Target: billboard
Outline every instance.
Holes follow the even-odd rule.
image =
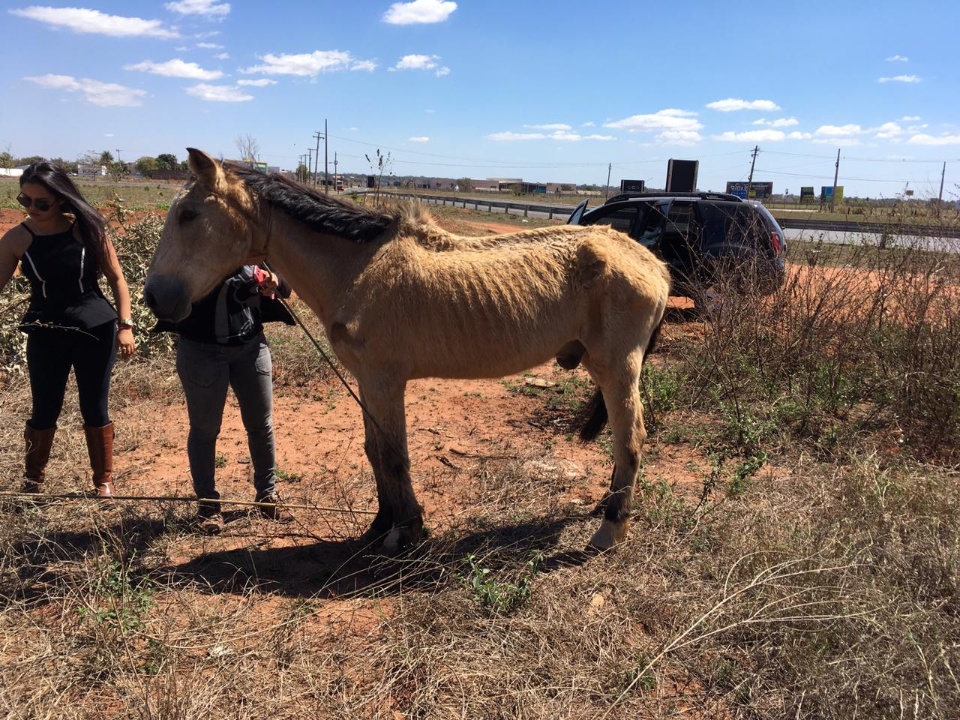
[[[668,166],[666,184],[666,192],[692,192],[696,190],[698,169],[699,161],[693,160],[681,160],[669,159]]]
[[[744,181],[728,181],[726,185],[726,192],[737,196],[746,199],[762,200],[767,199],[773,194],[773,183],[755,181],[751,183]]]
[[[830,204],[843,201],[843,186],[836,186],[835,193],[833,186],[822,186],[820,199],[821,203]]]
[[[645,180],[631,180],[621,179],[620,186],[620,191],[625,193],[630,192],[644,192],[645,188]]]
[[[816,204],[816,199],[813,186],[802,186],[800,194],[800,204]]]

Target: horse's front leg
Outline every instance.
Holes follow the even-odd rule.
[[[362,388],[361,397],[364,404],[365,450],[375,476],[378,496],[378,512],[365,537],[370,541],[383,536],[383,548],[389,553],[395,553],[420,541],[423,524],[422,509],[415,497],[411,482],[405,423],[404,397],[405,383],[394,386],[377,383]]]

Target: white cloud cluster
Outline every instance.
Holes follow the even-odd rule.
[[[362,70],[371,71],[376,68],[376,62],[356,59],[348,52],[333,50],[331,51],[317,51],[307,54],[268,54],[263,56],[263,64],[239,70],[245,74],[288,75],[306,77],[314,77],[322,73],[350,70]]]
[[[582,135],[569,129],[569,126],[563,125],[559,127],[568,129],[556,129],[551,132],[518,133],[510,131],[489,134],[487,138],[494,141],[503,142],[528,141],[550,140],[564,142],[597,141],[608,141],[615,140],[614,136],[596,134]],[[527,125],[526,127],[550,127],[546,126]]]
[[[451,72],[449,67],[442,66],[437,62],[441,57],[433,55],[411,54],[402,57],[394,66],[388,69],[390,72],[408,70],[434,70],[436,77],[442,77],[447,75]]]
[[[110,106],[129,107],[140,106],[147,95],[146,91],[126,87],[118,84],[102,82],[84,78],[79,79],[66,75],[47,74],[49,75],[27,77],[23,79],[49,89],[65,90],[72,93],[81,93],[87,102],[99,106]]]
[[[908,57],[896,54],[885,59],[888,62],[908,62]]]
[[[414,0],[410,2],[399,2],[392,4],[383,16],[383,21],[389,24],[403,25],[414,24],[430,24],[444,22],[457,8],[457,3],[444,0]]]
[[[206,101],[219,102],[245,102],[253,100],[254,96],[248,94],[241,90],[235,86],[217,86],[202,83],[186,89],[186,93]]]
[[[656,133],[656,141],[673,144],[688,145],[699,142],[702,138],[699,132],[703,127],[697,118],[697,113],[678,109],[668,108],[655,113],[634,115],[621,120],[603,123],[605,128],[625,130],[630,133],[649,132]]]
[[[706,107],[721,112],[731,112],[745,110],[758,110],[768,112],[780,111],[781,107],[771,100],[755,100],[749,101],[738,98],[728,98],[716,101],[707,104]]]
[[[797,126],[799,122],[796,118],[791,117],[789,118],[779,118],[771,121],[764,118],[759,119],[753,122],[754,125],[776,128]]]
[[[197,80],[215,80],[221,78],[225,73],[215,70],[205,70],[195,63],[182,61],[178,58],[161,63],[150,61],[145,61],[138,63],[124,66],[124,70],[140,71],[167,77],[182,78]]]
[[[878,78],[878,83],[890,83],[890,82],[911,84],[920,83],[921,79],[918,75],[898,75],[890,77],[884,77]]]
[[[172,12],[184,15],[197,15],[222,18],[230,13],[231,7],[228,3],[216,4],[214,0],[176,0],[178,1],[165,3],[164,7]]]
[[[53,27],[68,29],[80,34],[99,34],[116,37],[151,37],[165,39],[178,38],[179,34],[174,30],[164,28],[160,20],[146,20],[139,18],[110,15],[94,10],[79,8],[59,8],[36,6],[26,8],[9,10],[11,14],[40,22]]]

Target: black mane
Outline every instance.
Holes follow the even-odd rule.
[[[272,206],[316,231],[337,236],[358,243],[364,243],[376,240],[399,221],[399,215],[369,209],[325,195],[275,173],[265,174],[239,163],[223,162],[224,169],[236,175],[253,191]]]

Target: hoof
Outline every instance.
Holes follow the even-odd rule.
[[[113,490],[114,490],[112,482],[106,482],[96,486],[96,498],[103,500],[112,500],[113,496]]]
[[[611,549],[626,537],[629,524],[626,520],[619,523],[614,523],[609,520],[604,519],[601,524],[600,528],[596,531],[589,543],[590,547],[598,551],[603,552]]]
[[[407,526],[395,526],[386,536],[383,543],[383,549],[386,554],[395,555],[403,552],[418,544],[422,537],[422,526],[413,527]]]

